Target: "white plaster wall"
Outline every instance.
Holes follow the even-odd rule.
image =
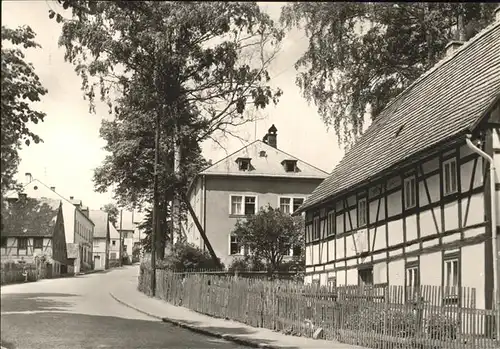
[[[420,256],[420,279],[422,285],[431,285],[440,286],[442,279],[442,256],[441,252],[433,252],[435,253],[424,254]]]
[[[346,271],[347,275],[347,285],[358,285],[358,270],[356,269],[349,269]]]
[[[373,272],[374,282],[375,284],[386,283],[387,281],[387,262],[378,262],[380,263],[375,263],[373,266]]]
[[[461,279],[463,287],[470,287],[476,289],[476,307],[479,309],[485,309],[485,299],[483,295],[485,294],[484,281],[485,276],[484,273],[485,258],[484,251],[484,243],[468,246],[462,247],[461,254]]]
[[[389,272],[389,284],[395,286],[400,285],[404,285],[405,268],[405,264],[404,260],[400,260],[390,261],[388,266]]]

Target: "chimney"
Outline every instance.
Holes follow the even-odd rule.
[[[263,142],[271,146],[272,147],[277,148],[277,130],[274,124],[269,128],[267,135],[266,133],[265,137],[264,135]]]
[[[71,201],[72,200],[74,199],[74,196],[71,196],[69,197]]]
[[[25,172],[25,178],[26,184],[30,183],[32,180],[32,174],[27,172],[26,174]]]
[[[445,57],[447,58],[452,56],[463,44],[463,42],[459,41],[450,41],[445,47]]]
[[[55,191],[55,187],[53,186],[49,188],[53,191]]]

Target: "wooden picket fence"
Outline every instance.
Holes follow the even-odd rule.
[[[289,281],[269,281],[260,279],[218,275],[211,273],[174,273],[159,268],[156,273],[156,296],[172,304],[179,305],[210,316],[234,320],[256,327],[262,327],[293,335],[311,337],[318,328],[322,329],[322,338],[373,348],[436,349],[440,348],[461,349],[500,349],[500,343],[495,334],[495,322],[500,320],[500,311],[477,309],[475,289],[468,288],[452,289],[433,286],[423,286],[411,289],[399,286],[383,286],[365,287],[351,286],[334,288],[300,284]],[[139,290],[150,295],[151,271],[142,267],[139,279]]]

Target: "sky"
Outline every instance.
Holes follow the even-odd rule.
[[[74,196],[92,209],[97,209],[113,201],[111,192],[102,194],[94,192],[93,170],[100,165],[107,153],[103,149],[105,143],[99,136],[101,120],[110,118],[106,107],[99,104],[95,113],[89,113],[88,103],[83,97],[80,78],[76,74],[72,65],[64,61],[64,50],[57,45],[62,25],[48,18],[49,8],[57,9],[55,2],[42,0],[36,1],[2,1],[2,25],[12,28],[22,25],[29,25],[37,34],[36,40],[43,48],[26,50],[26,59],[33,64],[37,73],[48,92],[35,107],[47,114],[45,122],[29,127],[45,141],[25,147],[20,152],[21,161],[16,178],[23,183],[26,171],[49,186],[55,186],[57,192],[66,197]],[[283,94],[277,106],[271,105],[259,114],[264,120],[242,126],[238,130],[238,138],[222,138],[218,141],[223,147],[211,141],[202,144],[203,156],[215,162],[258,138],[262,138],[273,123],[278,131],[278,148],[328,172],[332,170],[344,154],[333,131],[324,125],[313,104],[309,105],[295,83],[296,71],[293,65],[306,49],[308,42],[303,31],[297,29],[289,32],[283,41],[281,50],[270,68],[272,83],[282,89]],[[258,5],[277,21],[283,3],[267,2]]]

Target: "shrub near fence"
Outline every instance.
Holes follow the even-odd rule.
[[[24,282],[26,279],[25,275],[23,275],[23,267],[4,266],[4,264],[1,269],[1,285],[16,283]],[[38,273],[36,266],[32,265],[28,265],[24,268],[27,274],[27,281],[30,282],[37,281],[38,279],[45,278],[46,271],[44,267]]]
[[[443,300],[450,290],[438,287],[423,286],[416,290],[395,286],[373,287],[369,288],[345,287],[330,289],[325,287],[307,286],[285,281],[273,281],[206,274],[174,273],[158,269],[157,273],[156,296],[172,304],[179,305],[210,316],[235,320],[256,327],[262,327],[294,335],[310,337],[317,328],[323,328],[323,338],[373,348],[401,348],[436,349],[440,348],[487,349],[500,348],[500,342],[494,339],[494,318],[500,317],[498,312],[475,309],[475,290],[461,289],[459,304],[443,306]],[[151,271],[142,266],[139,278],[139,290],[150,295]]]

